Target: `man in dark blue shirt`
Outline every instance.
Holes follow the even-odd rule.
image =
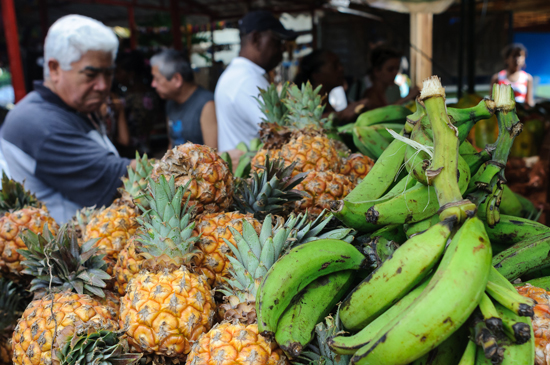
[[[70,15],[57,20],[49,30],[45,41],[44,70],[45,82],[35,82],[35,91],[30,93],[14,107],[7,116],[3,127],[1,145],[13,179],[24,182],[27,188],[36,194],[37,198],[45,202],[53,217],[60,223],[68,221],[80,207],[109,205],[114,198],[129,165],[135,168],[135,161],[120,157],[99,123],[95,123],[87,114],[97,110],[107,97],[111,86],[118,41],[113,32],[101,23],[90,18],[76,15]]]

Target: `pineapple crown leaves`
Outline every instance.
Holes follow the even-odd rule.
[[[289,110],[289,121],[291,126],[298,129],[302,129],[308,127],[323,127],[326,121],[322,116],[325,107],[322,105],[323,97],[319,95],[322,85],[319,85],[315,90],[309,82],[301,85],[301,89],[297,85],[293,85],[289,90],[286,98],[282,100]]]
[[[59,348],[55,352],[55,356],[60,365],[98,364],[105,365],[129,365],[136,364],[144,354],[138,353],[130,353],[128,344],[125,340],[121,338],[123,331],[117,332],[103,329],[87,328],[75,330],[72,326],[68,326],[66,332],[64,329],[58,337],[57,342],[61,342]],[[68,333],[65,336],[63,332]]]
[[[185,204],[181,205],[190,181],[184,186],[176,188],[173,176],[168,182],[162,174],[156,182],[149,177],[149,194],[146,198],[151,208],[145,211],[137,220],[144,229],[138,236],[137,241],[141,243],[141,253],[144,258],[149,259],[165,255],[171,258],[192,258],[196,252],[195,244],[201,237],[192,237],[195,224],[192,220],[188,209],[189,197],[185,200]]]
[[[311,365],[347,365],[351,359],[351,355],[339,355],[333,352],[328,345],[328,339],[335,336],[340,332],[342,327],[339,318],[339,310],[338,310],[335,318],[330,316],[326,317],[324,322],[318,323],[315,327],[315,344],[310,343],[305,351],[298,357],[299,363]]]
[[[141,158],[138,152],[136,152],[136,168],[135,170],[128,166],[128,177],[124,177],[122,178],[124,189],[122,189],[123,195],[128,193],[129,198],[137,200],[141,205],[145,204],[144,193],[147,187],[147,179],[150,175],[153,169],[153,165],[145,153]]]
[[[259,281],[277,260],[285,248],[291,231],[279,223],[274,229],[272,226],[272,216],[268,215],[263,222],[259,237],[252,224],[243,220],[243,231],[242,236],[238,231],[229,226],[235,240],[236,246],[224,238],[224,240],[235,256],[226,255],[232,265],[231,273],[233,279],[226,279],[228,284],[233,290],[226,288],[219,290],[226,295],[233,295],[241,293],[245,295],[244,299],[245,301],[247,292],[255,297]]]
[[[333,217],[331,213],[323,210],[314,221],[310,221],[307,213],[296,216],[292,213],[285,223],[285,227],[293,231],[290,239],[293,241],[291,245],[287,245],[289,249],[297,246],[301,244],[320,239],[334,239],[343,240],[349,243],[353,241],[356,233],[353,229],[347,228],[343,228],[327,229],[327,226],[331,221]]]
[[[42,234],[36,234],[28,229],[20,235],[28,249],[17,250],[26,259],[21,263],[25,268],[22,272],[35,278],[31,281],[30,291],[34,292],[54,289],[62,291],[67,289],[80,294],[89,294],[104,297],[103,289],[106,285],[105,280],[111,279],[110,275],[105,272],[106,264],[103,260],[104,254],[98,254],[99,247],[94,247],[97,239],[89,240],[81,244],[78,243],[74,228],[64,224],[55,238],[46,225],[44,225]]]
[[[303,198],[304,193],[293,189],[305,179],[307,172],[291,177],[296,161],[284,168],[284,160],[280,159],[272,161],[266,156],[265,166],[257,166],[261,168],[260,172],[255,171],[251,179],[236,185],[236,191],[234,195],[234,204],[237,210],[244,214],[248,213],[252,213],[256,219],[262,220],[268,214],[281,214],[286,210],[290,209],[290,204]]]
[[[259,88],[260,94],[260,98],[255,97],[255,99],[258,103],[261,110],[265,117],[262,120],[267,123],[278,124],[283,126],[287,124],[288,110],[286,105],[281,101],[283,96],[287,95],[288,85],[288,81],[282,85],[280,93],[278,92],[276,84],[272,83],[266,90]]]
[[[24,188],[23,184],[11,179],[9,179],[5,172],[2,172],[2,188],[0,192],[0,213],[5,213],[14,210],[18,210],[28,206],[42,208],[42,203],[38,200],[34,194]]]
[[[11,282],[4,278],[0,278],[0,332],[9,327],[17,318],[16,312],[21,309],[21,304],[23,303],[23,299],[18,292],[18,288],[15,283]]]

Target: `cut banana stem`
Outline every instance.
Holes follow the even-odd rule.
[[[470,340],[469,340],[463,355],[458,364],[459,365],[475,365],[476,361],[476,355],[477,347],[476,343]]]
[[[472,216],[476,208],[471,202],[462,199],[462,194],[458,185],[457,171],[458,163],[458,150],[459,144],[458,135],[458,131],[451,122],[447,113],[445,103],[445,92],[438,77],[434,76],[424,81],[420,98],[424,101],[432,130],[434,143],[434,155],[431,165],[427,171],[428,179],[432,180],[436,190],[437,199],[442,210],[440,214],[441,221],[450,215],[455,215],[460,223],[468,216]]]
[[[518,293],[515,289],[511,290],[507,288],[494,283],[488,280],[486,290],[489,295],[499,303],[506,308],[521,316],[526,316],[531,317],[535,314],[533,308],[536,303],[533,299],[524,297]]]
[[[475,324],[474,331],[474,337],[475,341],[483,350],[485,357],[489,359],[493,359],[497,355],[498,349],[498,345],[496,336],[488,329],[484,321],[479,321]]]
[[[503,324],[499,314],[495,307],[493,303],[487,294],[483,293],[479,306],[481,312],[483,316],[485,322],[488,328],[492,331],[498,333],[503,330]]]
[[[484,99],[473,107],[460,109],[451,107],[447,109],[447,113],[455,126],[459,129],[459,133],[458,137],[461,142],[465,141],[470,131],[477,122],[483,120],[488,119],[495,113],[495,102],[490,99]]]
[[[515,138],[522,130],[523,126],[518,117],[515,111],[516,107],[514,94],[511,85],[498,85],[493,88],[493,100],[495,100],[496,106],[496,111],[499,128],[499,136],[496,143],[497,147],[493,154],[493,160],[505,166],[507,162],[509,153]]]

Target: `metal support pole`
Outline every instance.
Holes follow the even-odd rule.
[[[137,47],[137,27],[135,21],[134,7],[133,6],[129,6],[127,7],[128,15],[128,21],[130,32],[130,48],[134,51]]]
[[[183,50],[182,35],[181,30],[181,26],[179,13],[178,0],[170,0],[171,10],[172,33],[173,37],[173,45],[175,49],[180,51]]]
[[[20,51],[16,17],[14,4],[13,0],[1,0],[4,29],[7,46],[8,56],[12,78],[12,83],[14,90],[15,98],[15,102],[17,102],[25,96],[26,92]]]
[[[464,38],[466,18],[466,5],[465,0],[462,0],[460,6],[460,13],[459,36],[458,59],[457,92],[457,97],[459,101],[462,96],[463,89],[464,85],[464,64],[464,53],[465,45]]]
[[[468,55],[467,62],[468,94],[475,94],[475,80],[476,74],[475,69],[476,53],[475,30],[475,15],[476,7],[475,0],[466,0],[468,4],[467,15],[468,19],[467,34]]]

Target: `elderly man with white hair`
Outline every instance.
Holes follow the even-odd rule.
[[[129,165],[135,168],[135,161],[119,157],[118,153],[105,134],[101,124],[88,117],[89,113],[96,111],[106,99],[110,91],[114,69],[114,62],[118,47],[118,41],[114,33],[102,23],[87,17],[76,15],[70,15],[59,19],[50,27],[45,41],[44,54],[44,82],[35,82],[34,89],[11,110],[5,119],[2,136],[2,148],[12,176],[15,180],[24,181],[27,188],[36,194],[37,198],[45,202],[53,217],[60,223],[67,222],[81,207],[109,205],[113,200]]]

